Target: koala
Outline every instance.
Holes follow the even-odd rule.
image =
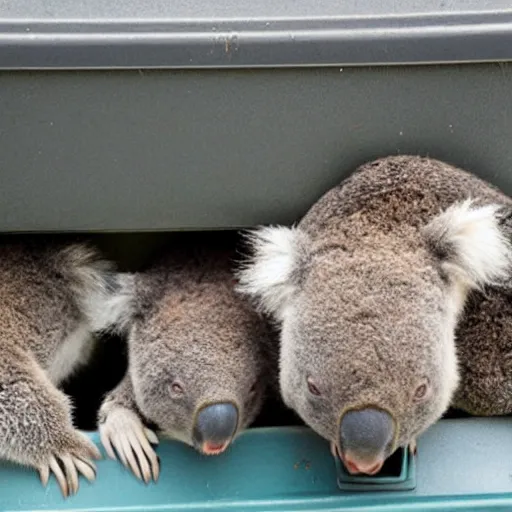
[[[96,476],[94,460],[101,457],[95,444],[73,427],[71,401],[57,387],[88,361],[94,347],[93,333],[108,316],[107,310],[101,305],[115,285],[113,266],[101,257],[95,248],[83,241],[72,242],[45,237],[18,237],[3,239],[0,243],[0,295],[3,306],[0,320],[0,458],[37,469],[44,486],[53,472],[64,496],[76,493],[79,486],[79,473],[92,482]],[[115,301],[109,300],[108,305],[115,308]]]
[[[274,366],[268,356],[275,345],[269,324],[256,313],[248,301],[234,291],[234,278],[231,267],[237,245],[217,234],[192,236],[168,248],[147,268],[132,274],[123,274],[124,284],[115,300],[125,302],[121,314],[112,328],[128,334],[128,369],[124,378],[106,397],[100,409],[98,420],[101,440],[109,456],[116,459],[116,451],[122,463],[144,482],[158,479],[160,469],[158,459],[152,445],[158,443],[157,432],[165,437],[181,441],[205,455],[218,455],[225,451],[236,436],[253,421],[261,409],[265,394],[273,375],[277,386],[277,353]]]
[[[321,197],[296,226],[261,227],[249,233],[250,251],[238,272],[240,292],[251,297],[258,308],[271,315],[280,328],[279,382],[283,400],[317,433],[330,441],[333,455],[340,457],[350,474],[378,474],[385,460],[401,446],[415,451],[416,438],[441,417],[450,405],[474,414],[496,415],[512,412],[512,298],[510,290],[512,200],[496,188],[465,171],[438,160],[413,156],[392,156],[364,164],[340,184]]]

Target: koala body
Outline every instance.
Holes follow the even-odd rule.
[[[472,413],[503,414],[512,410],[512,316],[512,303],[507,283],[511,268],[510,222],[511,200],[495,188],[472,175],[440,161],[412,156],[387,157],[364,165],[317,201],[296,227],[265,227],[252,234],[253,253],[240,274],[240,290],[252,296],[260,307],[274,316],[281,328],[280,383],[283,399],[308,425],[331,442],[333,453],[340,456],[351,473],[375,474],[398,447],[415,446],[415,439],[442,415],[450,404]]]
[[[148,269],[126,276],[123,294],[126,305],[125,313],[118,323],[128,329],[128,370],[122,382],[106,398],[100,410],[99,423],[103,443],[110,455],[115,458],[113,446],[124,464],[145,481],[158,478],[159,464],[150,443],[158,442],[151,425],[164,436],[181,441],[207,455],[221,454],[236,436],[253,421],[261,408],[267,383],[274,374],[277,381],[277,365],[272,373],[265,347],[276,346],[269,342],[272,335],[270,328],[245,299],[235,292],[231,266],[235,256],[235,245],[218,234],[197,236],[193,234],[169,249]]]
[[[78,491],[78,473],[93,481],[95,475],[95,467],[92,459],[100,457],[96,446],[73,427],[70,400],[56,387],[88,360],[94,346],[95,319],[99,306],[103,318],[107,312],[99,305],[108,294],[113,273],[110,265],[99,257],[95,250],[85,245],[38,238],[28,239],[24,237],[0,242],[0,296],[2,303],[0,322],[0,458],[39,469],[42,482],[46,485],[50,472],[54,472],[64,496]]]

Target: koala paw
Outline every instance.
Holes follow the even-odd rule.
[[[159,476],[159,460],[151,444],[158,444],[158,438],[152,430],[146,428],[135,412],[118,406],[107,414],[105,421],[99,427],[102,444],[110,458],[116,459],[115,449],[124,466],[132,471],[136,477],[148,484],[151,478],[156,482]]]
[[[100,459],[101,457],[99,450],[88,438],[76,430],[72,436],[72,440],[69,446],[61,450],[57,450],[53,453],[49,455],[45,461],[37,466],[42,484],[46,487],[51,473],[53,473],[64,497],[67,497],[77,493],[79,486],[79,481],[78,474],[80,473],[91,482],[96,478],[96,468],[94,462],[90,459]]]

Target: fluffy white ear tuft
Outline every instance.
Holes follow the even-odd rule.
[[[248,237],[253,254],[237,273],[239,283],[237,290],[252,297],[261,310],[272,315],[277,319],[281,321],[284,309],[297,288],[299,283],[301,266],[307,256],[307,236],[297,228],[279,227],[264,227],[250,233]]]
[[[447,271],[457,279],[462,280],[465,286],[472,288],[493,284],[498,284],[508,278],[512,269],[512,246],[500,221],[500,205],[475,206],[473,200],[469,199],[463,202],[455,204],[444,211],[431,221],[424,229],[425,234],[434,251],[441,257]]]
[[[133,275],[128,273],[116,273],[114,277],[115,281],[111,287],[98,290],[89,294],[85,303],[85,310],[90,320],[91,328],[94,332],[108,331],[122,333],[126,332],[130,328],[134,312],[134,294]]]
[[[127,329],[133,315],[132,311],[133,297],[133,278],[131,274],[116,272],[113,262],[103,259],[98,250],[87,244],[71,244],[60,251],[59,258],[56,263],[60,271],[65,275],[68,280],[70,288],[78,305],[93,331],[114,330],[123,331]]]

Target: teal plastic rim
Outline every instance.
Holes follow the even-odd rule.
[[[53,476],[46,488],[42,486],[35,470],[0,461],[0,512],[259,512],[404,512],[431,511],[511,512],[512,508],[512,463],[507,454],[512,453],[512,418],[485,419],[442,420],[418,439],[418,457],[409,457],[408,478],[403,482],[372,485],[349,482],[340,486],[335,462],[327,442],[305,428],[274,428],[252,429],[242,434],[224,454],[213,458],[200,455],[193,449],[178,442],[162,440],[156,449],[161,461],[160,480],[146,484],[137,479],[117,461],[105,458],[97,463],[97,480],[92,484],[81,478],[79,492],[65,501]],[[100,447],[98,433],[90,433],[91,440]]]

